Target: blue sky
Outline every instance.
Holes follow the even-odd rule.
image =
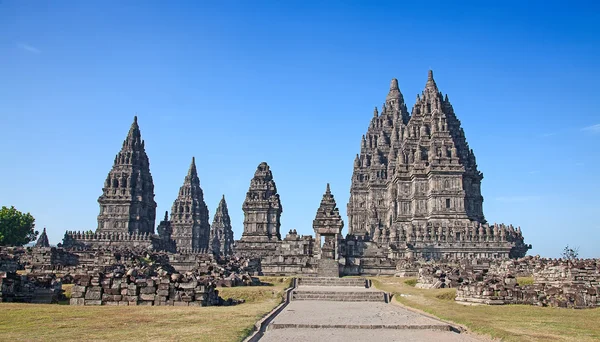
[[[383,104],[391,78],[397,78],[409,108],[424,87],[428,69],[433,69],[437,85],[449,96],[483,173],[484,212],[488,221],[509,223],[522,227],[527,243],[534,244],[531,253],[556,258],[566,244],[579,247],[582,257],[600,257],[600,208],[598,170],[600,163],[600,118],[596,80],[600,78],[600,9],[594,2],[526,1],[478,2],[324,1],[55,1],[49,2],[5,0],[0,2],[0,141],[4,157],[0,169],[0,204],[33,213],[39,229],[47,227],[51,243],[59,243],[65,230],[95,230],[100,190],[136,112],[153,172],[159,219],[170,208],[194,155],[211,218],[223,193],[227,198],[236,239],[241,236],[243,216],[241,206],[256,166],[263,160],[270,164],[283,204],[282,234],[293,228],[304,234],[312,234],[312,221],[328,181],[345,219],[353,161],[375,106]]]

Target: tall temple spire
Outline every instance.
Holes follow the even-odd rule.
[[[222,254],[223,255],[231,255],[233,252],[232,248],[234,239],[233,236],[233,232],[231,224],[231,220],[228,211],[227,204],[225,200],[225,196],[223,195],[216,210],[211,227],[210,236],[210,251],[216,255]]]
[[[35,245],[35,247],[50,247],[49,240],[46,232],[46,228],[44,226],[43,231],[40,235]]]
[[[195,157],[192,157],[192,159],[188,172],[188,177],[197,177],[197,171],[195,161]]]
[[[153,181],[149,166],[149,161],[141,135],[136,115],[120,150],[115,158],[113,166],[107,177],[103,189],[103,194],[99,197],[100,211],[97,232],[146,233],[154,233],[156,210],[156,203],[154,199],[154,188]]]
[[[194,157],[193,157],[183,184],[179,190],[179,194],[172,207],[171,216],[173,231],[172,237],[175,241],[178,249],[184,249],[203,250],[208,249],[209,245],[210,226],[208,221],[209,212],[204,200],[203,193],[201,188]]]
[[[354,162],[350,200],[347,206],[349,233],[359,235],[368,233],[372,235],[374,225],[388,229],[394,225],[408,223],[422,225],[429,221],[438,222],[449,220],[463,223],[473,221],[484,223],[480,186],[482,175],[477,169],[474,156],[470,151],[463,132],[450,104],[439,91],[430,69],[425,88],[416,101],[411,115],[402,120],[396,119],[404,104],[396,78],[391,81],[385,104],[386,111],[380,117],[381,125],[374,125],[372,119],[366,134],[361,140],[360,160],[365,163]],[[391,184],[395,184],[392,198],[388,197]],[[420,189],[409,196],[409,189]],[[387,121],[391,112],[394,119]],[[465,191],[456,192],[459,188]]]

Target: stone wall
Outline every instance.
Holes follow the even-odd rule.
[[[528,304],[532,305],[574,308],[589,308],[600,307],[600,301],[598,297],[600,290],[600,263],[599,259],[575,260],[560,260],[533,258],[523,258],[514,263],[505,263],[495,267],[495,273],[479,274],[464,280],[458,288],[456,300],[465,303],[473,303],[494,305],[509,304]],[[509,269],[533,269],[534,285],[519,286],[515,277],[510,273]]]
[[[21,275],[14,272],[0,272],[0,301],[5,302],[38,303],[42,303],[49,304],[58,302],[62,295],[62,283],[54,277],[46,275],[42,276],[25,275]]]
[[[159,306],[201,306],[232,305],[240,302],[231,299],[227,300],[220,298],[216,289],[217,284],[212,277],[204,276],[191,272],[183,274],[169,272],[159,268],[155,273],[153,269],[119,268],[108,274],[81,275],[75,277],[75,286],[73,286],[70,305],[120,305],[125,306],[136,305]]]

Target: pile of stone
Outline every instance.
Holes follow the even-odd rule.
[[[503,304],[523,304],[569,308],[591,308],[600,307],[600,264],[596,259],[582,260],[565,260],[541,259],[524,260],[520,263],[536,263],[533,271],[534,285],[519,286],[515,277],[511,274],[506,272],[499,274],[490,272],[482,279],[471,278],[466,280],[458,287],[456,300],[460,302],[494,305]]]
[[[62,283],[53,276],[45,275],[40,276],[26,275],[21,275],[14,272],[0,272],[0,301],[5,302],[36,303],[41,303],[46,304],[57,303],[63,296]]]
[[[427,289],[448,288],[455,288],[462,284],[464,279],[470,277],[483,280],[483,272],[475,272],[471,269],[457,266],[456,265],[434,264],[429,264],[427,265],[421,265],[418,272],[418,279],[415,287]]]
[[[525,291],[517,284],[517,279],[510,275],[503,277],[491,274],[484,277],[479,273],[476,278],[464,279],[463,283],[457,288],[456,301],[466,303],[472,303],[492,305],[513,304],[534,304],[533,299],[535,292]]]
[[[156,269],[149,267],[147,268],[118,268],[109,274],[98,273],[94,275],[85,275],[75,276],[70,303],[72,305],[132,305],[165,306],[200,306],[233,305],[243,302],[231,299],[225,300],[220,298],[216,289],[217,283],[213,277],[194,272],[178,273],[172,273],[160,267]]]
[[[22,248],[0,247],[0,272],[15,272],[22,268],[20,264],[20,256],[24,253]]]

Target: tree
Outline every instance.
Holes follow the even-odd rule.
[[[564,249],[561,255],[562,258],[569,260],[577,259],[579,255],[579,247],[571,248],[567,245]]]
[[[12,205],[10,208],[3,206],[0,210],[0,245],[19,246],[23,245],[36,240],[39,232],[34,230],[35,225],[33,216],[29,213],[24,214],[16,209]]]

